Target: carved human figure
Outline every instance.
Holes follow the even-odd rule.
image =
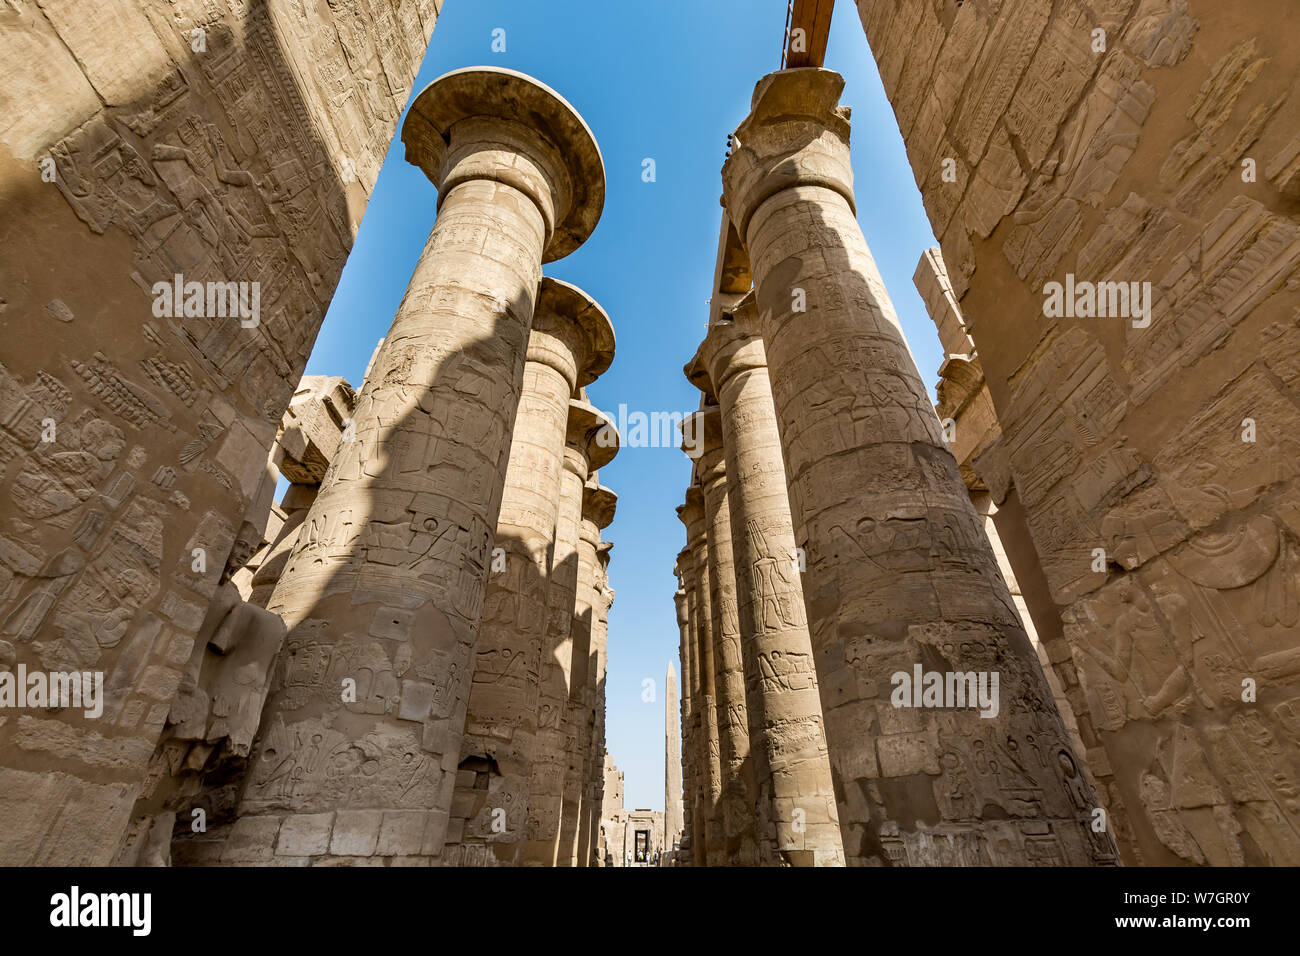
[[[305,814],[323,811],[424,809],[426,826],[412,827],[382,855],[439,859],[447,835],[484,600],[543,264],[571,253],[591,234],[604,204],[604,168],[592,134],[567,101],[537,81],[508,69],[468,68],[443,75],[416,97],[402,125],[407,160],[420,168],[438,189],[438,214],[407,290],[357,399],[352,439],[341,443],[311,507],[307,534],[296,546],[268,606],[283,614],[292,634],[310,626],[319,641],[336,649],[374,645],[383,657],[370,671],[390,676],[397,648],[410,643],[414,671],[384,693],[384,706],[355,711],[334,684],[308,695],[273,692],[265,719],[293,728],[328,727],[364,756],[357,772],[307,774],[287,798],[246,791],[240,814]],[[361,658],[336,653],[332,680],[360,682]]]
[[[615,333],[606,313],[578,287],[547,277],[542,279],[530,334],[519,409],[515,421],[496,532],[496,566],[488,580],[473,683],[470,694],[461,760],[492,760],[497,771],[484,788],[462,780],[457,787],[458,801],[469,806],[463,841],[492,843],[491,859],[498,864],[519,864],[529,834],[531,763],[539,746],[537,721],[543,669],[551,665],[542,654],[547,638],[549,586],[561,497],[571,395],[590,384],[612,363]],[[494,824],[491,812],[509,795],[522,826],[503,828]]]
[[[740,624],[737,609],[737,587],[732,542],[728,476],[722,444],[720,409],[712,403],[682,422],[683,433],[695,436],[687,452],[695,459],[695,473],[702,487],[707,540],[715,698],[722,777],[721,810],[725,835],[725,862],[731,865],[756,865],[760,859],[760,846],[769,846],[776,840],[771,828],[771,799],[760,801],[758,796],[769,775],[764,752],[751,753],[744,670],[740,649]]]
[[[807,551],[807,567],[802,584],[845,845],[854,863],[889,862],[872,838],[886,821],[896,822],[909,855],[925,840],[899,790],[886,781],[939,772],[940,738],[948,735],[965,752],[985,733],[996,743],[999,768],[1045,797],[1004,796],[1010,814],[1046,820],[1069,805],[1056,774],[1015,754],[1034,724],[1024,700],[1050,701],[1047,686],[941,429],[855,215],[849,148],[849,110],[837,104],[844,80],[832,71],[803,67],[771,73],[757,83],[749,115],[737,129],[723,171],[723,203],[748,256],[787,479],[795,543]],[[935,658],[940,633],[954,629],[969,635],[943,652],[943,669],[1002,673],[998,714],[917,708],[904,726],[878,690],[896,672]],[[1053,846],[1025,843],[1022,861],[1059,856],[1074,865],[1099,861],[1071,817]],[[858,758],[865,744],[879,759],[870,765]],[[1052,737],[1064,740],[1064,726],[1054,713]],[[990,823],[973,817],[963,823],[985,830]]]

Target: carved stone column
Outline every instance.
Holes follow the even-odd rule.
[[[613,325],[598,304],[577,287],[548,277],[541,281],[524,370],[523,392],[516,418],[495,538],[461,755],[461,767],[448,842],[465,844],[459,863],[517,864],[527,833],[530,763],[535,746],[542,646],[546,635],[548,587],[571,397],[576,388],[592,383],[612,362],[614,347]],[[491,844],[491,854],[480,862],[468,849],[470,845]]]
[[[548,602],[546,639],[541,660],[537,742],[531,769],[529,843],[523,861],[530,865],[555,866],[560,840],[569,747],[568,709],[574,665],[573,620],[578,591],[579,543],[585,483],[590,472],[611,461],[618,449],[616,431],[607,418],[589,403],[570,399]]]
[[[844,80],[830,70],[794,69],[768,75],[756,87],[751,114],[738,128],[723,173],[725,206],[749,253],[785,461],[797,542],[808,553],[804,588],[846,853],[852,863],[967,864],[1085,863],[1115,857],[1112,841],[1087,826],[1097,801],[1088,786],[961,480],[854,214],[847,109],[836,105]],[[969,675],[960,689],[983,687],[989,706],[932,706],[957,701],[956,675]],[[944,695],[921,694],[935,679],[951,689]]]
[[[751,744],[763,757],[769,771],[758,781],[757,800],[769,808],[775,827],[775,861],[794,865],[841,866],[844,858],[813,655],[809,637],[778,429],[763,344],[751,298],[745,297],[743,306],[713,325],[687,373],[694,383],[718,398],[726,463],[731,524],[739,621]]]
[[[608,618],[615,596],[614,590],[609,587],[608,572],[613,543],[602,540],[597,548],[598,567],[593,597],[591,635],[593,669],[589,676],[588,685],[593,696],[593,725],[587,746],[586,773],[586,785],[590,798],[586,803],[579,843],[579,861],[582,866],[594,866],[593,854],[600,822],[603,813],[606,691],[606,682],[608,658]]]
[[[696,647],[694,657],[700,669],[697,684],[699,695],[700,732],[698,782],[701,804],[698,811],[703,818],[697,825],[697,833],[703,838],[697,841],[696,858],[699,865],[719,865],[725,862],[724,848],[725,840],[721,817],[722,772],[715,690],[715,677],[710,586],[709,551],[703,492],[699,485],[693,484],[686,491],[685,503],[676,510],[686,527],[691,563],[688,573],[695,586],[687,591],[693,597],[691,614]]]
[[[589,769],[589,744],[594,726],[595,703],[593,682],[595,671],[593,629],[599,561],[600,531],[613,520],[618,496],[600,484],[594,468],[584,488],[577,556],[578,573],[572,625],[572,665],[568,711],[568,722],[571,728],[567,741],[568,759],[564,791],[564,811],[557,865],[586,865],[580,853],[580,837],[583,827]]]
[[[512,70],[469,69],[446,74],[419,94],[402,128],[408,161],[420,166],[439,189],[439,212],[423,254],[357,403],[355,440],[345,443],[331,465],[269,605],[291,628],[232,839],[255,839],[285,855],[310,858],[437,858],[442,851],[457,767],[491,550],[542,264],[571,252],[593,229],[603,201],[603,168],[595,142],[580,118],[555,92]]]
[[[766,767],[756,768],[750,746],[732,544],[727,468],[723,452],[719,407],[712,403],[683,422],[683,430],[694,435],[695,470],[702,487],[707,531],[711,635],[713,648],[715,700],[722,775],[721,816],[725,831],[725,862],[730,865],[758,865],[760,841],[768,842],[766,813],[761,823],[756,819],[755,802],[759,778],[766,776]]]
[[[685,563],[690,560],[689,551],[684,549],[677,557],[674,570],[680,584],[674,596],[679,632],[679,658],[682,670],[681,691],[682,773],[682,794],[683,820],[679,864],[689,865],[693,864],[694,840],[695,747],[698,737],[694,729],[695,712],[693,708],[695,671],[693,659],[693,644]]]

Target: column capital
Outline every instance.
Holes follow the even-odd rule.
[[[855,209],[849,153],[850,108],[836,105],[845,83],[841,75],[818,67],[779,70],[762,78],[756,86],[749,115],[733,133],[731,151],[722,169],[724,189],[723,203],[744,242],[753,212],[769,197],[794,186],[823,186],[840,194]]]
[[[551,277],[543,277],[539,285],[526,360],[547,364],[564,375],[572,391],[590,384],[611,365],[615,350],[615,333],[608,315],[595,300],[577,286]]]
[[[679,589],[683,594],[687,591],[693,589],[694,585],[689,575],[693,572],[693,557],[689,546],[683,548],[675,558],[674,567],[674,573],[679,582]],[[677,510],[680,518],[684,506],[679,506]]]
[[[564,461],[565,467],[586,481],[589,475],[613,460],[619,449],[620,437],[613,421],[593,405],[579,399],[570,399]]]
[[[530,197],[541,211],[547,230],[543,262],[558,260],[578,248],[592,232],[601,215],[605,193],[604,163],[594,137],[579,113],[553,89],[524,74],[503,68],[473,67],[448,72],[431,83],[415,98],[401,130],[407,161],[421,168],[439,191],[439,209],[446,196],[460,183],[478,179],[495,181],[514,187]]]
[[[614,519],[614,512],[618,506],[618,496],[602,484],[595,474],[582,487],[582,520],[578,528],[578,538],[591,547],[594,557],[599,558],[601,541],[600,532],[602,528],[607,528]]]
[[[612,522],[616,511],[618,495],[610,489],[595,482],[590,481],[584,485],[582,515],[583,521],[592,523],[598,530],[608,527]],[[598,548],[601,542],[597,541]]]
[[[761,332],[755,296],[752,290],[730,307],[724,307],[718,320],[711,324],[705,338],[686,369],[687,377],[703,391],[705,381],[712,394],[718,395],[731,377],[740,372],[766,367],[766,353]]]
[[[692,553],[692,563],[694,560],[694,553],[697,547],[704,542],[707,528],[705,518],[703,490],[699,484],[693,484],[687,487],[684,504],[676,508],[679,519],[686,527],[688,542],[687,550]]]
[[[695,462],[695,470],[701,483],[707,485],[726,476],[720,408],[717,404],[711,404],[685,417],[681,424],[684,439],[683,452]]]
[[[717,394],[707,361],[703,354],[705,346],[702,342],[693,357],[683,367],[683,373],[691,384],[702,392],[704,405],[718,404]]]

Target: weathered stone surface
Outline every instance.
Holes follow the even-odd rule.
[[[531,865],[554,865],[576,859],[578,811],[581,803],[580,770],[569,763],[578,750],[577,728],[574,724],[575,669],[579,665],[577,608],[580,597],[580,555],[586,482],[593,471],[612,460],[618,449],[618,433],[609,419],[587,401],[573,398],[568,404],[563,466],[561,470],[554,546],[549,571],[545,641],[541,658],[537,737],[529,790],[529,833],[524,862]],[[566,812],[572,821],[567,843],[561,843]],[[580,599],[591,601],[590,582]]]
[[[1059,863],[1083,864],[1113,859],[1113,842],[1087,826],[1096,805],[1001,576],[917,373],[877,270],[854,217],[846,109],[835,105],[844,81],[830,70],[800,69],[771,74],[758,83],[750,115],[738,128],[723,173],[724,203],[749,253],[787,476],[797,545],[806,550],[805,597],[847,860],[853,864],[901,862],[917,865]],[[958,673],[999,685],[996,704],[974,709],[954,694],[929,701],[899,692],[928,672],[950,685]],[[984,80],[988,105],[1010,95],[1004,66]],[[989,134],[973,125],[966,142],[982,147]]]
[[[543,259],[570,251],[598,217],[604,189],[595,142],[569,105],[541,84],[514,72],[483,69],[455,71],[433,82],[417,99],[403,127],[408,159],[426,171],[439,189],[439,213],[410,285],[358,398],[355,433],[331,464],[269,606],[285,618],[290,634],[240,807],[241,820],[271,811],[303,813],[338,811],[329,854],[340,858],[364,857],[360,828],[340,832],[342,814],[422,809],[451,813],[494,531],[497,525]],[[423,837],[394,856],[439,857],[442,845]],[[521,103],[534,110],[530,127],[519,120]],[[578,175],[595,176],[578,190],[568,181]]]
[[[684,548],[678,554],[674,569],[680,586],[674,595],[679,633],[679,657],[682,668],[682,702],[681,706],[682,736],[683,830],[679,860],[682,865],[703,865],[703,860],[698,856],[703,846],[703,813],[700,795],[701,738],[699,706],[701,691],[693,620],[694,588],[693,559],[689,548]]]
[[[935,44],[972,49],[973,76],[1006,76],[1006,93],[994,98],[968,85],[959,108],[923,122],[902,111],[907,84],[927,85],[924,76],[903,77],[889,93],[982,368],[1001,439],[975,456],[974,467],[990,477],[1000,531],[1006,518],[1024,526],[1048,595],[1041,605],[1064,624],[1059,642],[1044,641],[1061,687],[1071,702],[1114,833],[1128,864],[1295,865],[1300,859],[1300,826],[1293,811],[1300,761],[1293,716],[1300,696],[1296,643],[1295,429],[1296,378],[1287,371],[1294,350],[1300,253],[1294,204],[1300,102],[1295,95],[1298,50],[1276,26],[1292,14],[1286,4],[1255,4],[1248,15],[1208,0],[1145,0],[1100,4],[966,3],[957,18],[916,29],[926,0],[857,0],[867,37],[881,67]],[[1150,284],[1149,314],[1099,314],[1046,315],[1047,282]],[[947,148],[998,137],[1003,126],[1019,145],[1016,155]],[[955,184],[935,176],[939,143],[969,171]],[[976,193],[980,181],[1027,183],[1019,199],[1006,192],[994,203]],[[1107,31],[1104,52],[1086,46],[1095,25]],[[959,211],[951,226],[935,217],[939,210]]]
[[[545,277],[541,283],[528,346],[519,410],[516,415],[494,543],[460,759],[461,768],[479,768],[456,792],[474,798],[463,821],[462,842],[491,843],[495,858],[503,864],[517,864],[528,833],[530,768],[536,746],[542,650],[546,638],[548,598],[571,396],[607,368],[613,358],[614,336],[611,322],[597,304],[574,286]]]
[[[8,411],[0,428],[7,535],[21,527],[22,546],[0,553],[0,631],[28,668],[100,670],[109,698],[96,731],[115,746],[153,748],[162,733],[169,701],[239,528],[258,497],[276,427],[297,384],[438,13],[438,0],[347,0],[327,7],[291,3],[175,4],[160,0],[44,1],[7,4],[0,13],[0,168],[4,362],[0,382]],[[73,756],[61,762],[61,784],[41,799],[13,802],[0,813],[0,831],[23,836],[28,851],[0,854],[0,862],[108,864],[126,831],[131,803],[147,782],[144,766],[94,767]],[[0,728],[0,767],[32,767],[12,720]],[[179,281],[204,283],[203,304],[167,303],[161,291]],[[247,319],[236,313],[225,283],[243,284]],[[85,730],[78,712],[65,709],[52,719]],[[195,547],[207,554],[203,573],[191,569]],[[56,426],[54,441],[40,441],[45,418]]]
[[[608,665],[608,619],[615,597],[615,590],[609,586],[608,570],[613,543],[601,539],[597,545],[597,564],[592,597],[592,608],[590,669],[587,684],[591,697],[590,726],[585,739],[584,766],[586,793],[579,843],[578,866],[599,865],[599,825],[604,809],[604,779],[602,756],[606,751],[605,723],[606,709],[606,684]]]
[[[709,404],[682,423],[683,431],[696,439],[686,449],[695,461],[694,473],[703,490],[707,543],[716,713],[722,786],[720,812],[724,835],[723,862],[729,865],[756,866],[761,858],[760,843],[766,849],[774,840],[768,808],[758,801],[759,780],[771,776],[761,753],[751,753],[734,559],[733,555],[727,469],[722,447],[721,412],[716,404]]]
[[[771,822],[774,837],[764,862],[805,862],[810,855],[814,866],[843,866],[844,858],[800,576],[801,563],[795,548],[779,434],[761,334],[751,296],[747,296],[714,321],[687,375],[718,397],[726,467],[732,536],[743,674],[751,747],[759,750],[756,800]]]
[[[667,866],[671,857],[672,845],[666,838],[666,818],[664,812],[641,809],[629,810],[624,807],[623,788],[623,774],[614,764],[608,753],[604,753],[603,767],[604,789],[609,801],[599,823],[604,851],[597,865],[615,867]]]
[[[668,851],[680,846],[684,827],[683,815],[682,752],[682,741],[677,680],[673,667],[670,661],[665,681],[665,845]]]
[[[725,840],[720,802],[723,783],[716,697],[708,535],[703,492],[698,484],[692,484],[687,490],[684,504],[677,509],[678,518],[685,524],[690,558],[683,571],[689,583],[685,589],[690,602],[691,631],[695,650],[693,656],[698,672],[693,700],[698,700],[696,793],[695,816],[696,820],[695,859],[698,865],[719,865],[724,862]]]
[[[566,722],[569,728],[566,736],[573,742],[566,744],[567,765],[564,780],[564,800],[557,865],[588,865],[589,846],[583,846],[583,832],[589,832],[594,808],[589,804],[595,793],[589,789],[591,750],[597,702],[597,641],[599,628],[595,620],[600,596],[598,591],[600,531],[613,520],[618,496],[600,484],[594,468],[583,487],[581,516],[577,549],[577,573],[571,633],[572,661]]]
[[[1058,712],[1067,726],[1076,755],[1086,752],[1072,707],[1052,663],[1070,658],[1058,610],[1054,605],[1028,529],[1015,510],[1014,487],[1009,477],[988,478],[987,454],[1000,443],[1001,433],[980,360],[966,330],[963,314],[952,295],[940,249],[929,249],[922,255],[913,278],[949,354],[941,367],[936,410],[941,418],[945,436],[978,513],[1022,623],[1038,655]]]

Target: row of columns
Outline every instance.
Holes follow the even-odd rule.
[[[595,140],[577,112],[554,91],[513,70],[473,68],[444,75],[416,97],[402,130],[407,160],[424,170],[439,192],[437,218],[397,315],[374,358],[354,414],[355,430],[329,468],[268,606],[290,628],[231,836],[309,864],[450,862],[504,865],[576,863],[587,829],[582,801],[601,667],[589,665],[599,529],[612,519],[612,494],[595,484],[595,471],[618,450],[614,427],[585,400],[585,387],[610,365],[614,329],[602,309],[579,288],[541,275],[541,266],[570,253],[591,234],[604,202],[604,170]]]
[[[849,111],[836,103],[844,81],[830,70],[792,69],[768,75],[756,87],[751,113],[736,131],[723,172],[723,203],[752,275],[753,291],[724,303],[685,374],[702,391],[703,407],[683,430],[695,467],[682,509],[689,544],[677,561],[686,710],[683,763],[695,864],[829,865],[1084,864],[1114,859],[1110,836],[1092,829],[1096,804],[965,489],[855,216],[849,153]],[[895,676],[926,672],[998,675],[995,711],[895,699]]]

